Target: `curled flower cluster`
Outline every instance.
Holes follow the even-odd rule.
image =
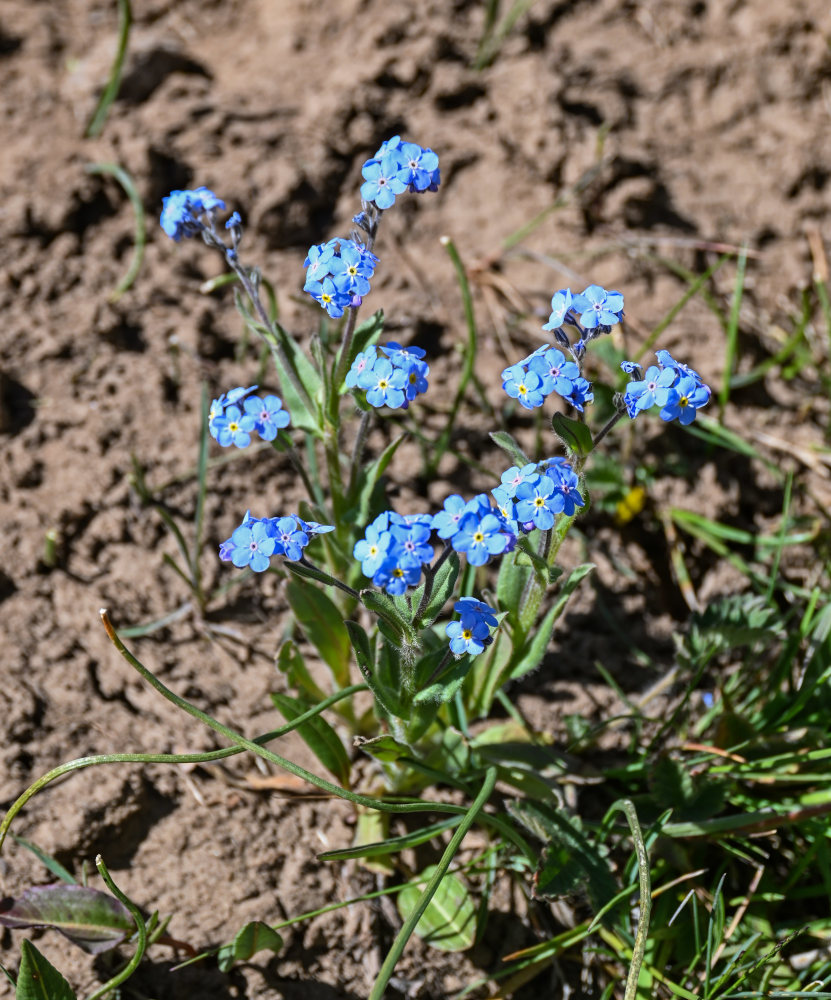
[[[541,463],[530,463],[522,467],[513,466],[503,474],[501,485],[491,492],[508,524],[517,525],[519,530],[526,532],[534,529],[547,530],[553,526],[557,514],[563,513],[567,516],[572,516],[577,508],[584,506],[585,502],[578,489],[579,481],[571,466],[562,457]]]
[[[432,525],[437,534],[456,551],[464,554],[471,565],[478,566],[486,564],[492,556],[500,555],[513,549],[516,544],[516,532],[499,510],[491,505],[489,496],[483,493],[466,502],[460,495],[454,494],[445,499],[444,509],[433,516]]]
[[[552,331],[560,330],[566,324],[574,326],[583,331],[596,331],[595,335],[610,332],[612,326],[619,322],[623,315],[624,300],[622,294],[616,291],[608,291],[599,285],[590,285],[581,293],[573,294],[570,289],[563,289],[556,292],[551,301],[551,312],[548,322],[541,328]]]
[[[402,141],[400,136],[394,136],[382,144],[373,157],[364,162],[362,169],[363,183],[361,187],[361,196],[364,201],[373,203],[381,210],[389,208],[394,204],[396,196],[408,191],[413,192],[436,191],[440,182],[439,160],[437,154],[414,143]]]
[[[557,343],[570,354],[573,360],[568,361],[562,351],[548,344],[543,345],[526,358],[502,371],[503,390],[526,408],[531,409],[541,406],[547,396],[554,392],[566,399],[576,409],[582,412],[586,403],[593,400],[592,385],[581,375],[581,363],[588,342],[602,334],[609,333],[612,326],[620,321],[623,315],[623,297],[619,292],[609,291],[597,285],[590,285],[581,293],[575,294],[569,289],[561,289],[552,296],[549,320],[541,329],[552,332]],[[574,346],[562,328],[566,325],[576,328],[580,336]]]
[[[303,551],[314,535],[332,531],[335,527],[305,521],[296,515],[267,518],[254,518],[248,511],[242,523],[219,548],[220,560],[232,562],[238,568],[249,566],[254,572],[263,572],[268,568],[271,555],[282,555],[288,560],[297,561],[303,557]]]
[[[450,640],[450,650],[458,657],[466,653],[477,655],[493,642],[490,627],[498,627],[498,621],[495,610],[484,602],[471,598],[462,598],[454,603],[454,610],[460,614],[460,620],[449,622],[446,626],[446,633]]]
[[[638,376],[636,380],[629,383],[623,394],[623,403],[630,418],[635,419],[638,414],[656,406],[660,407],[660,418],[667,422],[677,419],[683,426],[694,422],[696,411],[710,402],[711,390],[704,382],[700,375],[686,365],[674,360],[667,350],[656,351],[657,364],[649,367],[644,373],[635,362],[622,362],[621,367],[626,373]]]
[[[423,567],[432,561],[434,553],[431,543],[431,533],[460,554],[464,554],[471,565],[479,566],[514,549],[519,535],[536,529],[547,530],[553,527],[557,514],[573,515],[585,502],[578,489],[578,477],[564,458],[554,458],[520,467],[514,466],[503,473],[501,485],[492,491],[493,504],[487,493],[480,494],[468,501],[458,494],[447,496],[441,510],[433,515],[421,514],[404,517],[392,511],[383,512],[366,529],[365,537],[354,545],[353,556],[361,561],[362,571],[375,584],[396,595],[419,583]]]
[[[358,354],[345,378],[345,385],[349,388],[366,390],[366,400],[372,407],[408,408],[410,402],[428,389],[429,366],[423,359],[426,352],[421,348],[413,346],[403,347],[396,342],[390,342],[380,348],[381,355],[375,345]]]
[[[346,308],[360,306],[363,296],[370,291],[370,280],[379,259],[363,244],[356,240],[337,238],[311,247],[305,260],[306,276],[304,290],[322,306],[333,319],[342,316]]]
[[[244,449],[250,442],[252,432],[256,432],[263,440],[272,441],[276,438],[278,431],[290,424],[290,415],[282,406],[282,401],[278,396],[271,394],[262,397],[249,395],[258,387],[252,386],[247,388],[239,387],[229,391],[212,402],[209,414],[209,433],[223,447],[234,446]]]
[[[225,203],[206,187],[200,187],[194,190],[175,190],[163,199],[163,207],[160,219],[161,226],[167,235],[177,242],[183,238],[189,238],[197,235],[205,229],[205,224],[201,217],[205,214],[225,209]]]
[[[365,537],[356,543],[353,550],[354,557],[360,560],[363,574],[372,578],[373,584],[394,595],[404,593],[408,586],[416,586],[421,578],[423,566],[431,562],[435,553],[430,543],[432,517],[428,514],[420,514],[403,516],[393,511],[384,511],[366,528]]]
[[[561,351],[549,345],[543,345],[532,354],[502,372],[503,390],[527,409],[531,409],[542,405],[546,397],[552,393],[557,393],[582,412],[585,404],[593,399],[590,383],[580,375],[580,369],[576,362],[567,360]]]

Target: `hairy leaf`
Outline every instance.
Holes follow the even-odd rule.
[[[301,724],[296,731],[309,747],[324,767],[337,777],[342,784],[348,785],[350,770],[350,762],[342,742],[335,731],[322,717],[318,715]],[[271,693],[271,699],[287,722],[291,722],[312,707],[309,703],[301,701],[284,694]]]
[[[18,899],[7,899],[0,901],[0,925],[11,928],[47,927],[57,930],[90,954],[97,954],[113,948],[134,932],[135,924],[132,915],[122,903],[107,893],[84,886],[58,883],[53,885],[34,887],[25,890]]]

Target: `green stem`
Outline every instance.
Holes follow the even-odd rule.
[[[312,773],[217,721],[169,689],[124,646],[111,623],[106,610],[102,608],[100,615],[107,634],[119,653],[143,678],[146,682],[171,703],[233,743],[235,749],[242,748],[250,751],[329,794],[382,812],[399,813],[433,812],[457,815],[467,814],[465,807],[429,800],[411,800],[403,802],[392,802],[352,792]]]
[[[235,257],[230,257],[226,251],[226,260],[237,276],[258,315],[261,322],[271,336],[270,345],[277,355],[283,370],[297,393],[304,402],[310,413],[315,413],[315,407],[305,387],[300,380],[286,353],[278,333],[279,327],[271,320],[247,271]]]
[[[352,452],[348,490],[348,496],[351,497],[356,490],[361,472],[361,461],[368,433],[372,415],[370,411],[364,411],[362,415]]]
[[[238,745],[213,751],[185,754],[165,754],[129,753],[89,756],[67,762],[49,771],[26,789],[10,807],[0,825],[0,851],[14,818],[32,797],[53,781],[71,772],[100,764],[115,763],[151,763],[196,764],[214,762],[244,752],[248,747]],[[337,692],[282,727],[256,737],[254,743],[263,745],[291,732],[343,699],[368,689],[366,684],[355,684]]]
[[[640,900],[638,924],[633,948],[632,959],[627,978],[624,996],[624,1000],[636,1000],[639,975],[645,954],[652,902],[649,859],[635,807],[631,800],[625,799],[617,801],[612,808],[620,809],[625,813],[632,834],[636,849],[639,878],[639,892]]]
[[[90,995],[86,1000],[98,1000],[130,977],[138,966],[145,952],[147,944],[147,932],[144,919],[138,907],[117,887],[112,879],[100,854],[96,856],[95,863],[100,875],[110,891],[129,911],[135,922],[138,941],[137,950],[127,965],[111,979]]]
[[[456,418],[470,381],[473,375],[478,339],[477,330],[470,287],[465,268],[454,242],[447,236],[442,236],[440,242],[450,257],[454,267],[460,289],[467,328],[468,336],[461,375],[456,394],[445,424],[425,473],[428,479],[433,476],[441,459],[449,446],[451,436],[455,428]]]
[[[344,381],[350,365],[349,357],[351,352],[351,346],[356,326],[358,308],[350,308],[345,326],[341,345],[333,373],[332,394],[329,410],[330,418],[337,422],[337,412],[340,399],[340,387]]]
[[[433,588],[436,575],[440,567],[446,560],[453,548],[449,542],[445,542],[444,548],[434,566],[426,566],[424,571],[425,573],[425,580],[424,591],[416,613],[412,620],[414,623],[419,623],[432,595]]]
[[[497,772],[495,767],[490,767],[485,773],[482,788],[451,839],[421,897],[418,904],[400,929],[384,962],[367,1000],[383,1000],[384,993],[397,963],[417,925],[447,872],[462,841],[492,793],[496,782]]]

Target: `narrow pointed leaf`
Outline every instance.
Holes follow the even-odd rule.
[[[320,588],[299,579],[291,579],[286,591],[290,606],[307,637],[317,648],[321,656],[330,668],[337,684],[341,687],[348,686],[351,651],[349,636],[343,622],[343,616],[331,599]]]
[[[593,445],[592,435],[587,425],[557,412],[552,419],[552,428],[557,435],[564,443],[571,453],[577,456],[584,457],[591,452]]]
[[[44,957],[30,941],[24,939],[21,943],[21,960],[16,987],[15,1000],[76,1000],[76,996],[66,979]]]
[[[464,884],[455,874],[447,874],[440,882],[436,892],[415,928],[415,933],[435,948],[446,951],[463,951],[473,946],[476,934],[476,910]],[[431,865],[420,874],[419,883],[412,883],[404,887],[398,896],[398,910],[405,922],[420,902],[423,889],[423,881],[431,879],[436,867]]]
[[[504,450],[520,468],[530,463],[529,459],[514,438],[508,433],[504,431],[498,431],[496,432],[491,432],[490,436],[494,443]]]
[[[310,675],[302,655],[292,640],[287,640],[282,643],[275,659],[277,668],[285,674],[289,687],[302,693],[313,701],[322,701],[326,696]]]
[[[135,923],[128,909],[111,895],[85,886],[58,884],[29,888],[17,899],[8,899],[0,902],[0,926],[15,928],[45,927],[56,929],[88,953],[97,954],[115,947],[135,931]]]
[[[431,594],[427,604],[418,622],[416,622],[417,627],[426,628],[433,624],[447,602],[453,594],[460,570],[460,560],[456,552],[452,552],[445,560],[436,573]],[[413,596],[413,602],[417,611],[423,592],[423,587],[417,589]]]
[[[237,961],[246,961],[253,957],[257,952],[267,949],[275,953],[279,952],[283,945],[283,940],[279,933],[262,921],[255,921],[247,924],[240,930],[231,943],[223,946],[219,949],[217,960],[220,971],[228,973]]]
[[[348,785],[350,770],[350,762],[342,742],[332,727],[320,716],[316,716],[299,726],[297,731],[324,767],[337,777],[342,784]],[[271,693],[271,699],[287,722],[291,722],[312,707],[307,703],[283,694]]]

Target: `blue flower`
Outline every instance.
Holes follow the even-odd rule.
[[[364,575],[371,578],[375,575],[387,558],[393,541],[392,535],[386,527],[380,528],[373,524],[366,527],[365,537],[357,542],[353,549],[353,556],[361,562],[361,568]]]
[[[306,291],[331,273],[331,262],[335,256],[339,245],[339,240],[335,239],[323,244],[314,245],[309,250],[303,266],[307,269],[304,287]]]
[[[410,191],[421,192],[431,187],[435,176],[438,184],[437,176],[439,164],[439,159],[436,153],[429,149],[424,149],[415,143],[405,142],[398,146],[397,155],[402,166],[399,170],[398,175],[406,184]]]
[[[434,555],[434,550],[430,544],[431,530],[430,521],[426,524],[418,522],[408,524],[404,523],[395,523],[391,525],[390,532],[394,540],[399,555],[398,562],[403,567],[420,566],[431,561]]]
[[[247,447],[251,440],[250,435],[256,426],[256,418],[249,413],[243,414],[240,408],[236,405],[226,407],[221,415],[216,416],[213,422],[212,434],[221,446],[226,447],[233,445],[239,448]]]
[[[175,241],[195,236],[206,227],[200,218],[203,213],[225,208],[225,203],[204,186],[194,190],[175,190],[163,199],[163,207],[160,218],[160,224],[165,233]]]
[[[709,402],[710,394],[708,387],[697,384],[695,379],[692,375],[681,378],[669,391],[666,403],[660,413],[661,419],[668,422],[677,418],[682,425],[688,425],[694,421],[697,409],[701,408]]]
[[[564,289],[555,293],[551,300],[551,312],[548,322],[541,327],[545,330],[555,330],[560,328],[566,320],[567,315],[572,306],[573,298],[570,289]]]
[[[461,519],[458,530],[452,538],[451,543],[454,549],[465,554],[470,564],[474,566],[484,565],[492,555],[500,554],[508,550],[515,541],[515,538],[502,518],[493,513],[488,513],[480,517],[477,513],[467,512]]]
[[[279,429],[286,427],[290,422],[290,414],[283,408],[281,399],[275,395],[271,394],[262,398],[255,396],[248,397],[245,401],[244,408],[247,414],[254,417],[256,431],[263,440],[272,441],[276,438]]]
[[[304,289],[309,294],[323,307],[332,318],[340,318],[352,303],[352,295],[349,288],[349,278],[344,275],[325,276],[322,280],[308,282]]]
[[[597,285],[590,285],[581,294],[574,298],[572,306],[575,312],[580,312],[580,323],[586,330],[593,330],[602,327],[610,327],[619,322],[623,311],[623,297],[619,292],[613,291],[609,292]]]
[[[446,626],[446,633],[450,640],[449,646],[452,652],[458,656],[468,653],[472,655],[477,655],[483,651],[490,634],[488,626],[483,620],[471,617],[463,618],[459,621],[451,621]]]
[[[566,462],[562,460],[555,466],[551,470],[558,489],[563,499],[563,505],[562,509],[566,516],[573,515],[576,507],[583,507],[585,502],[578,489],[579,481],[571,466]]]
[[[379,209],[389,209],[394,203],[395,197],[406,190],[407,184],[399,177],[400,165],[398,157],[393,153],[386,153],[378,160],[367,161],[362,168],[362,174],[365,180],[360,189],[361,197],[365,202],[374,202]]]
[[[420,564],[412,564],[408,565],[390,555],[374,575],[372,579],[373,584],[384,588],[390,595],[399,595],[404,593],[408,586],[416,586],[421,578],[422,568]]]
[[[255,572],[263,572],[269,567],[269,557],[275,552],[276,540],[269,535],[267,525],[261,521],[257,520],[249,524],[243,524],[233,532],[230,541],[233,547],[231,553],[231,560],[234,566],[241,568],[248,566]]]
[[[359,353],[353,362],[345,379],[345,385],[349,388],[356,388],[358,384],[358,379],[365,370],[372,370],[377,358],[377,352],[375,347],[371,347],[363,352]]]
[[[491,491],[491,495],[496,502],[499,513],[504,519],[509,529],[514,535],[518,534],[518,528],[516,514],[516,506],[513,499],[514,495],[513,489],[504,486],[500,486]]]
[[[625,388],[625,397],[627,401],[627,411],[632,404],[635,415],[656,405],[662,406],[666,404],[671,387],[678,377],[675,368],[666,368],[662,369],[653,365],[648,368],[642,380],[630,382]]]
[[[535,485],[540,479],[536,463],[529,463],[520,468],[517,466],[513,466],[504,472],[501,477],[502,487],[510,498],[515,498],[518,486],[524,483],[529,483]]]
[[[290,561],[296,561],[301,559],[303,555],[303,549],[309,544],[310,538],[305,523],[298,517],[293,515],[270,519],[269,533],[275,542],[274,553],[283,555]]]
[[[499,620],[495,617],[496,611],[484,602],[468,597],[458,599],[454,604],[454,610],[460,614],[462,618],[471,617],[479,619],[489,626],[496,627]]]
[[[580,369],[574,361],[567,361],[562,351],[552,347],[532,358],[529,364],[529,370],[537,373],[542,381],[541,389],[546,395],[555,392],[568,399],[573,390],[573,383],[580,375]]]
[[[366,398],[368,403],[374,407],[388,406],[392,408],[400,408],[406,399],[405,387],[407,383],[407,376],[403,370],[394,367],[388,358],[379,358],[371,369],[366,369],[357,377],[357,384],[360,388],[368,390]]]
[[[459,528],[459,524],[466,511],[466,501],[459,494],[454,494],[447,497],[444,502],[444,509],[432,516],[432,527],[440,539],[448,539],[455,535]]]
[[[541,406],[544,399],[542,388],[542,381],[539,375],[532,371],[526,371],[521,365],[515,365],[503,371],[503,389],[510,396],[517,399],[523,407],[530,409]]]
[[[592,384],[582,377],[578,377],[572,384],[572,391],[565,397],[578,411],[583,412],[585,404],[593,400]]]
[[[547,530],[553,526],[556,514],[561,512],[564,507],[563,495],[556,482],[547,476],[543,476],[535,486],[525,482],[518,487],[516,509],[518,520],[523,523],[532,522],[535,527],[541,530]]]

